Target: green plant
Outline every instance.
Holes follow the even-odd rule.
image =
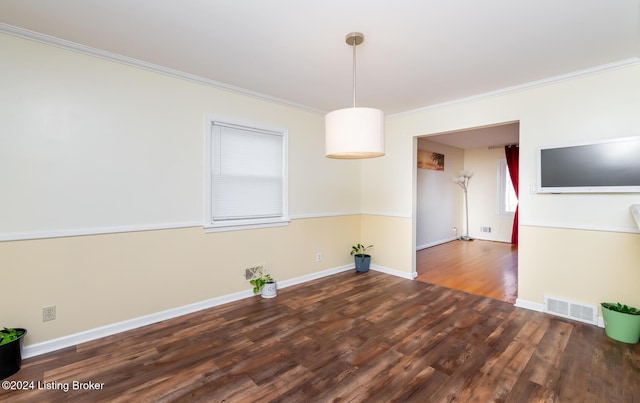
[[[269,283],[274,281],[270,274],[262,273],[258,273],[260,274],[256,277],[255,277],[250,280],[250,284],[254,286],[253,290],[254,294],[258,294],[261,290],[264,285],[264,284]]]
[[[6,327],[2,330],[0,330],[0,345],[8,344],[9,343],[19,338],[23,333],[23,331],[11,328],[6,328]]]
[[[614,303],[604,302],[600,304],[602,305],[601,306],[607,309],[618,312],[633,315],[640,315],[640,309],[632,307],[618,303]]]
[[[366,255],[366,251],[371,248],[373,247],[373,245],[365,246],[359,243],[357,245],[353,246],[350,255],[355,256],[362,257]]]

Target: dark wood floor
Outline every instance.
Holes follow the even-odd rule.
[[[443,286],[515,304],[517,297],[518,263],[517,252],[517,246],[506,243],[480,240],[472,241],[454,241],[423,249],[416,253],[416,270],[418,274],[418,280]]]
[[[103,383],[102,390],[48,390],[12,391],[0,390],[0,400],[36,402],[84,401],[189,402],[500,402],[640,402],[640,345],[628,345],[608,339],[601,328],[519,308],[507,303],[417,281],[412,281],[376,272],[361,274],[347,272],[281,290],[275,299],[250,298],[26,360],[21,371],[9,379],[74,385],[73,381]]]

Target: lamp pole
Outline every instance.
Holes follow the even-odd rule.
[[[463,240],[470,240],[469,233],[469,224],[468,203],[468,193],[466,188],[464,189],[465,207],[465,217],[466,221],[465,226],[465,235],[463,236]]]
[[[465,213],[465,234],[458,239],[465,241],[471,241],[472,239],[469,235],[469,223],[468,186],[470,178],[473,176],[473,172],[463,170],[458,177],[453,178],[454,183],[458,184],[462,188],[464,193]]]

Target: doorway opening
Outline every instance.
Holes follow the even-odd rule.
[[[415,227],[416,231],[416,270],[417,280],[435,284],[515,304],[517,296],[517,244],[512,244],[512,231],[517,231],[517,223],[514,227],[513,199],[513,187],[509,188],[510,181],[504,179],[509,173],[505,160],[505,146],[517,147],[519,140],[519,122],[509,122],[417,137],[416,197]],[[460,177],[462,171],[472,175],[468,180],[465,199],[464,191],[455,179]]]

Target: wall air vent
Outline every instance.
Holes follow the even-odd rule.
[[[554,297],[546,296],[545,294],[544,301],[544,312],[558,316],[583,322],[596,325],[598,324],[597,315],[598,311],[596,306],[587,304],[579,303]]]

